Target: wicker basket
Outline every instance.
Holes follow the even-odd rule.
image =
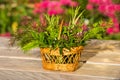
[[[82,46],[78,47],[71,48],[71,50],[70,50],[63,48],[63,53],[64,54],[60,55],[59,50],[59,48],[52,50],[54,49],[48,48],[41,48],[42,60],[43,68],[49,70],[53,70],[68,71],[73,71],[77,69],[78,67],[81,54],[81,52],[83,49],[83,47]]]

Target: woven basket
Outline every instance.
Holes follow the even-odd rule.
[[[43,68],[49,70],[53,70],[68,71],[73,71],[77,69],[79,64],[79,62],[81,55],[81,51],[84,49],[82,48],[84,47],[81,46],[77,47],[71,48],[71,50],[69,50],[65,48],[63,48],[63,53],[64,54],[60,55],[59,50],[59,48],[52,50],[54,49],[48,48],[41,48],[40,51],[41,49],[42,59]]]

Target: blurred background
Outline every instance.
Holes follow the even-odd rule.
[[[80,12],[83,10],[85,10],[84,15],[83,13],[82,18],[84,18],[84,21],[86,25],[94,24],[98,24],[105,29],[105,32],[103,34],[103,39],[109,39],[120,40],[120,0],[0,0],[0,36],[5,37],[11,37],[12,33],[13,35],[19,26],[20,28],[21,23],[25,21],[22,19],[30,19],[28,18],[35,20],[35,21],[39,20],[43,23],[44,23],[43,16],[45,14],[47,14],[51,16],[53,15],[57,15],[61,16],[65,19],[69,21],[67,18],[68,16],[73,14],[72,11],[72,10],[78,6],[82,7],[81,8]]]

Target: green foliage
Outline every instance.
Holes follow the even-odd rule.
[[[83,13],[85,12],[83,11],[80,13],[78,13],[80,8],[75,8],[77,9],[73,12],[74,14],[70,18],[69,24],[67,26],[63,24],[65,23],[64,19],[62,19],[58,16],[51,16],[45,15],[47,25],[45,27],[41,26],[38,26],[38,27],[34,29],[31,25],[32,24],[30,24],[23,28],[23,32],[21,33],[19,33],[19,30],[15,35],[15,40],[17,40],[19,45],[21,46],[23,50],[27,51],[33,48],[37,47],[44,48],[48,47],[53,48],[60,48],[60,53],[62,53],[62,49],[65,48],[70,49],[71,47],[75,47],[83,45],[85,45],[85,41],[86,41],[92,38],[97,38],[101,39],[102,37],[101,33],[105,32],[104,31],[97,23],[93,24],[93,26],[91,26],[91,27],[84,30],[83,28],[84,22],[83,23],[83,18],[81,18]],[[41,31],[35,30],[37,29],[41,29]]]
[[[120,0],[111,0],[116,4],[120,4]]]
[[[120,33],[118,33],[116,34],[108,35],[103,37],[103,39],[108,40],[120,40]]]
[[[12,31],[12,26],[15,21],[19,26],[20,20],[20,18],[23,16],[27,15],[31,15],[32,11],[32,8],[28,7],[26,3],[27,1],[28,0],[24,0],[23,4],[21,1],[22,0],[18,1],[20,0],[0,0],[0,33],[11,32],[12,34],[13,29]]]
[[[84,36],[85,37],[81,40],[85,40],[85,41],[90,39],[91,38],[98,39],[102,39],[103,38],[103,34],[105,31],[105,29],[100,26],[99,23],[94,23],[93,26],[94,27],[87,32],[86,33]]]

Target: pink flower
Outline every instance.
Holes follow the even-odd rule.
[[[32,26],[34,29],[38,27],[38,24],[34,21],[32,24]]]
[[[39,3],[37,3],[35,4],[34,13],[40,14],[44,13],[48,13],[50,15],[62,14],[64,11],[63,6],[67,6],[65,5],[74,7],[78,5],[78,3],[74,1],[70,0],[43,0]]]
[[[74,1],[70,0],[60,0],[60,2],[62,5],[66,5],[74,7],[78,5],[78,3]]]
[[[108,28],[106,32],[109,34],[113,34],[114,32],[113,27],[109,27],[111,28]]]
[[[111,13],[106,14],[108,17],[113,18],[116,16],[111,12]]]
[[[59,8],[55,9],[52,9],[48,10],[48,13],[50,16],[58,14],[61,14],[65,11],[63,9]]]
[[[97,10],[103,14],[107,16],[113,20],[113,27],[108,28],[106,31],[108,34],[112,34],[115,33],[120,32],[120,25],[118,24],[120,24],[116,16],[116,12],[119,11],[120,13],[120,4],[115,4],[111,1],[113,0],[88,0],[88,5],[86,7],[88,10],[92,10],[94,5],[95,6],[96,6],[95,10],[96,9],[98,5],[98,9]]]
[[[110,0],[101,0],[101,4],[106,4],[107,5],[112,3],[112,1]]]
[[[115,11],[115,5],[111,4],[112,5],[108,5],[106,9],[109,13],[113,13],[114,15]]]
[[[42,26],[46,26],[46,24],[47,24],[45,19],[43,15],[41,13],[40,17],[40,21]]]
[[[63,5],[57,1],[51,1],[48,6],[49,10],[50,8],[53,9],[57,7],[58,8],[59,6],[59,8]]]
[[[34,9],[34,13],[38,13],[45,12],[48,7],[48,6],[50,2],[49,1],[45,1],[43,2],[37,3],[33,6],[36,8]]]
[[[54,1],[50,3],[48,7],[48,14],[51,15],[62,14],[64,11],[61,6],[61,3]]]
[[[32,12],[36,14],[37,12],[37,14],[42,12],[42,11],[38,9],[34,9],[36,10],[32,10],[34,11]]]
[[[71,1],[72,0],[60,0],[60,3],[63,5],[70,5]]]
[[[118,21],[116,17],[112,18],[113,23],[118,23]]]
[[[119,5],[115,5],[115,9],[116,11],[120,11],[120,3]]]
[[[82,27],[83,31],[89,30],[88,29],[87,24],[86,26],[85,23]]]
[[[40,3],[40,8],[44,8],[44,9],[48,8],[48,6],[50,3],[50,1],[44,1]]]
[[[70,4],[71,7],[75,7],[79,4],[77,2],[73,2],[73,0]]]
[[[93,5],[91,4],[87,4],[86,9],[91,10],[93,10]]]
[[[96,4],[100,4],[101,2],[101,0],[90,0],[87,2],[94,4],[95,3]]]
[[[102,13],[104,13],[106,9],[106,7],[103,3],[103,5],[100,5],[98,8],[98,10]]]
[[[111,35],[111,34],[120,32],[119,26],[120,28],[119,23],[118,24],[114,24],[114,26],[107,29],[107,33]]]
[[[114,27],[117,28],[119,28],[119,23],[115,22],[117,23],[114,23]]]
[[[120,32],[119,28],[118,27],[114,27],[113,31],[114,29],[114,33],[116,33]]]

